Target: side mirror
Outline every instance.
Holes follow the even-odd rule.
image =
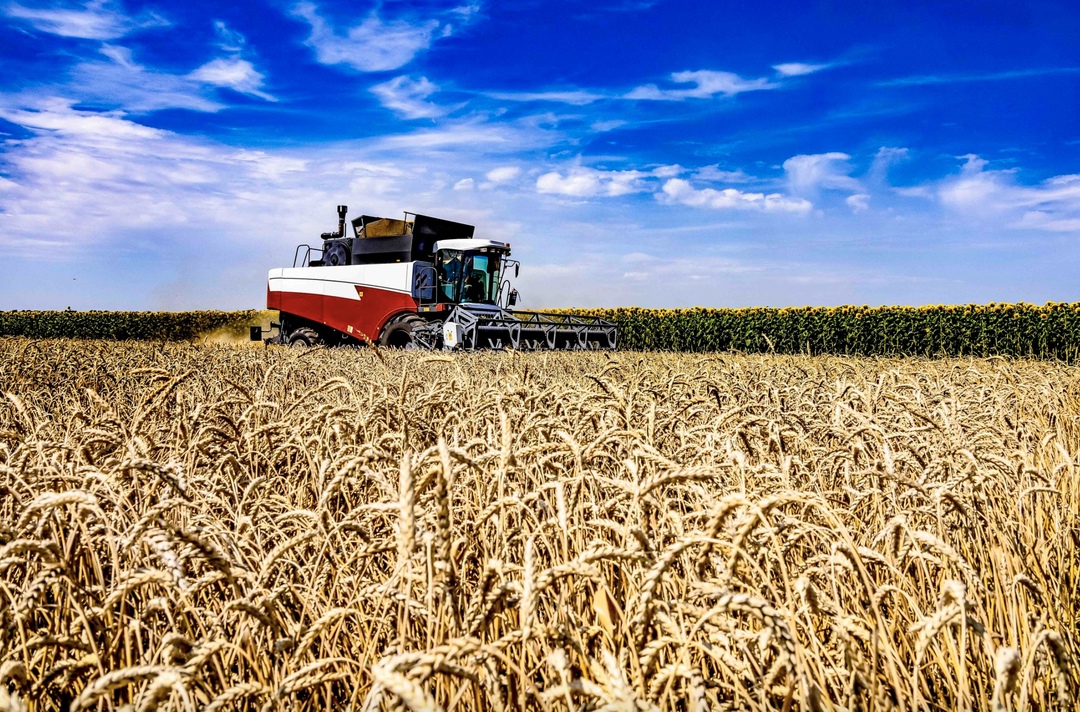
[[[262,330],[261,326],[256,325],[249,327],[249,337],[250,341],[262,341]]]
[[[518,298],[518,291],[515,289],[511,289],[508,295],[508,306],[513,306],[517,304]]]
[[[515,266],[515,278],[519,277],[520,263],[516,263]]]

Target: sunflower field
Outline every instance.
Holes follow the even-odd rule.
[[[178,312],[152,311],[53,311],[21,310],[17,311],[0,311],[0,336],[19,336],[33,338],[59,338],[172,341],[189,341],[211,333],[222,331],[238,337],[245,335],[248,325],[259,323],[264,313],[254,310],[228,311],[211,310]]]
[[[737,351],[749,353],[830,354],[881,356],[988,356],[997,355],[1074,360],[1080,347],[1080,303],[1049,303],[1045,305],[992,303],[987,305],[943,305],[916,307],[896,306],[873,307],[865,306],[709,309],[705,308],[673,309],[624,308],[565,310],[607,319],[617,324],[621,350],[700,352]]]
[[[888,356],[995,356],[1030,357],[1074,361],[1080,351],[1080,303],[1050,303],[1041,306],[1026,303],[985,305],[785,307],[654,309],[634,307],[550,310],[605,318],[619,326],[619,349],[635,351],[722,352]],[[237,311],[147,312],[75,311],[0,311],[0,336],[129,340],[190,341],[216,332],[243,338],[249,325],[268,324],[277,312],[245,310]]]

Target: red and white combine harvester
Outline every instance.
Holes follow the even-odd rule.
[[[267,308],[280,311],[280,322],[271,325],[278,332],[266,342],[299,345],[376,343],[389,347],[435,349],[513,348],[518,349],[615,349],[617,336],[615,324],[598,318],[513,310],[519,296],[506,277],[511,268],[517,277],[520,263],[510,259],[509,243],[473,238],[474,226],[411,213],[398,220],[364,215],[351,221],[353,236],[345,235],[347,206],[338,206],[338,231],[322,234],[322,247],[298,246],[291,267],[269,270]],[[262,340],[262,329],[252,327],[251,339]]]

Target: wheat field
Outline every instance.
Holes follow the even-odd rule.
[[[754,710],[1072,710],[1078,695],[1080,369],[1049,362],[615,353],[461,354],[5,339],[0,340],[0,712],[30,710]]]

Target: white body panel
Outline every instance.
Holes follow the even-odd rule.
[[[414,262],[385,264],[280,268],[269,270],[269,291],[295,292],[357,300],[356,286],[373,287],[410,295],[413,281]]]

